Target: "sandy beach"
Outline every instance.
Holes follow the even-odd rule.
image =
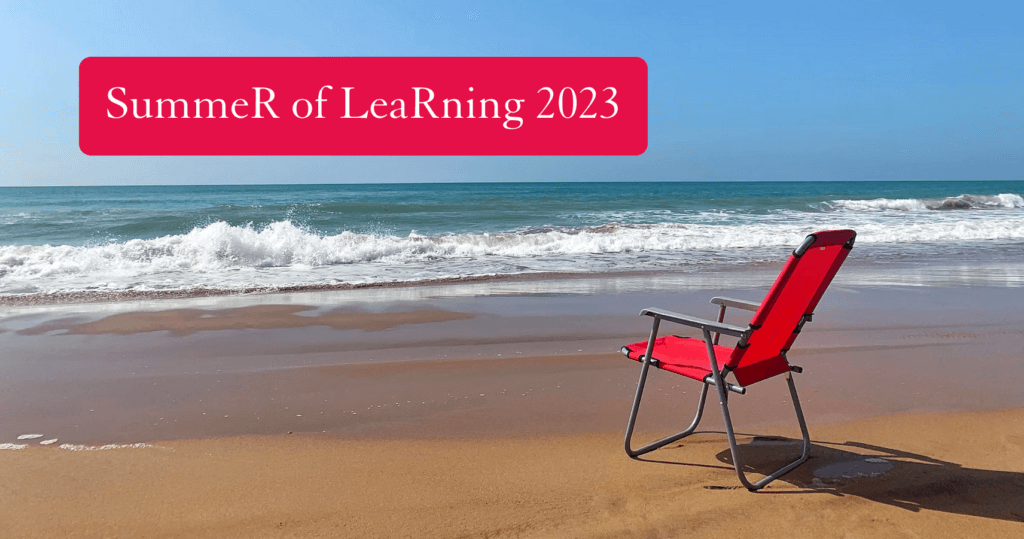
[[[492,285],[465,292],[450,287],[257,296],[9,309],[1,320],[0,450],[0,526],[9,537],[715,537],[743,533],[816,537],[1017,536],[1024,531],[1024,367],[1019,358],[1024,312],[1020,289],[989,287],[882,287],[833,285],[790,357],[806,370],[796,378],[814,444],[812,460],[757,495],[738,487],[716,404],[712,402],[697,436],[632,461],[622,451],[622,436],[639,368],[615,352],[620,345],[645,338],[649,323],[635,314],[650,305],[712,317],[711,295],[760,299],[765,289],[565,293],[553,282],[548,293],[521,293]],[[783,380],[773,378],[730,402],[750,473],[766,472],[798,450],[786,437],[799,435]],[[641,438],[669,432],[688,423],[699,384],[661,372],[650,380],[639,426]]]
[[[75,452],[35,448],[5,453],[4,505],[0,511],[9,536],[156,537],[728,537],[740,532],[758,536],[841,537],[1017,537],[1024,526],[1024,428],[1024,413],[1018,411],[900,415],[832,425],[815,425],[813,459],[757,495],[740,488],[728,463],[727,443],[720,433],[702,434],[684,446],[667,448],[640,462],[624,457],[617,433],[426,440],[350,440],[313,436],[257,436],[155,443],[147,448]],[[744,436],[745,450],[756,472],[776,463],[795,447]],[[879,476],[815,480],[814,471],[832,466],[869,475],[874,465],[866,458],[883,459],[894,467]]]

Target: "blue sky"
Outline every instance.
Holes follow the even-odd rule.
[[[260,2],[41,2],[0,0],[0,185],[79,185],[453,181],[724,180],[1024,180],[1024,3],[1018,2],[578,2],[532,1],[482,2],[354,2],[332,1]],[[637,157],[87,157],[77,148],[77,66],[87,56],[641,56],[649,65],[649,149]]]

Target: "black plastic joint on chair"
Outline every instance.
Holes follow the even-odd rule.
[[[802,256],[814,243],[817,239],[816,235],[810,233],[805,239],[793,252],[793,256],[798,258]],[[852,249],[852,242],[851,247]]]

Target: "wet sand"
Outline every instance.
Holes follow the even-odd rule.
[[[313,326],[326,326],[335,329],[359,329],[367,331],[378,331],[408,324],[432,323],[471,318],[473,314],[433,310],[404,311],[380,313],[352,312],[328,312],[311,316],[296,316],[303,312],[317,309],[312,306],[266,305],[229,309],[210,310],[194,309],[176,309],[152,312],[132,312],[108,316],[91,322],[81,322],[74,319],[53,321],[18,331],[23,335],[38,335],[53,331],[72,334],[133,334],[160,331],[167,331],[179,335],[198,332],[236,329],[274,329]]]
[[[26,448],[0,451],[0,520],[12,536],[624,537],[718,536],[740,531],[805,536],[1016,535],[1023,532],[1024,366],[1020,353],[1024,327],[1024,291],[1011,288],[833,288],[789,357],[806,371],[796,379],[815,445],[815,458],[762,495],[736,489],[716,403],[710,402],[700,433],[691,443],[659,450],[642,463],[625,457],[620,442],[639,367],[615,352],[620,345],[645,338],[650,324],[635,313],[651,305],[713,317],[712,294],[760,300],[764,290],[576,295],[388,297],[354,301],[348,295],[311,303],[301,297],[249,298],[253,304],[215,304],[46,310],[12,309],[0,317],[0,443]],[[753,472],[765,471],[794,448],[749,434],[797,435],[784,381],[769,379],[730,402]],[[686,426],[700,387],[696,382],[660,372],[650,380],[638,428],[647,436]],[[895,464],[875,477],[842,478],[843,467],[854,461],[870,473],[873,455]],[[59,448],[60,444],[131,444],[139,441],[153,447],[79,452]],[[711,524],[727,507],[735,510],[729,525]],[[25,433],[42,433],[42,439],[18,440]]]

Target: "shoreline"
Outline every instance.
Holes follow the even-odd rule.
[[[608,293],[609,288],[630,291],[641,291],[659,289],[712,290],[730,288],[759,288],[771,284],[785,256],[777,263],[702,268],[698,271],[678,271],[664,270],[601,272],[542,272],[459,276],[402,281],[308,284],[289,286],[258,286],[242,288],[203,288],[156,290],[79,291],[19,294],[0,294],[0,307],[17,308],[129,303],[149,301],[162,302],[225,298],[251,298],[251,302],[291,295],[402,290],[450,289],[473,287],[484,295],[492,285],[535,286],[519,293],[528,295],[549,293],[590,294]],[[1024,272],[1018,264],[997,262],[957,261],[923,263],[917,260],[895,263],[853,259],[847,262],[834,283],[840,286],[894,287],[917,286],[941,288],[979,286],[984,287],[1024,288]],[[575,290],[564,283],[583,284],[582,290]]]
[[[276,287],[257,287],[234,289],[198,288],[191,289],[157,290],[91,291],[60,292],[17,295],[12,294],[0,295],[0,306],[24,306],[120,302],[144,300],[183,299],[240,295],[252,296],[312,292],[321,292],[453,285],[471,283],[483,283],[556,279],[615,277],[625,275],[636,275],[638,272],[615,274],[558,273],[529,273],[509,275],[490,275],[451,277],[410,281],[393,281],[366,283],[313,284]]]

